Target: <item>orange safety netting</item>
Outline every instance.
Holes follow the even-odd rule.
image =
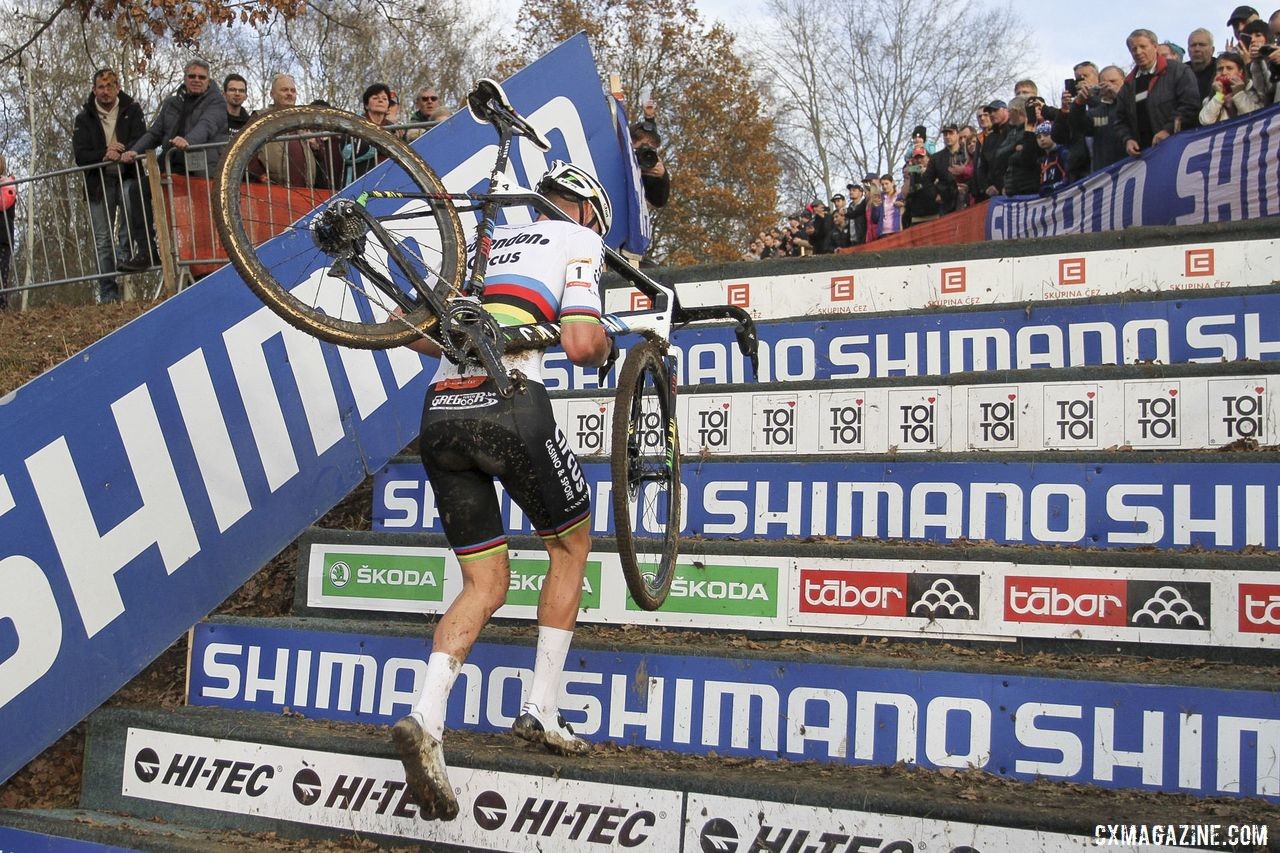
[[[215,184],[210,179],[172,175],[168,206],[169,221],[177,240],[177,247],[180,260],[193,263],[191,267],[192,275],[198,279],[224,265],[227,255],[219,239],[212,217],[212,208],[215,198]],[[292,188],[273,184],[251,183],[241,187],[241,203],[242,217],[250,239],[256,245],[280,233],[288,226],[331,196],[330,189]]]
[[[869,243],[850,248],[843,252],[880,251],[909,247],[950,245],[964,243],[981,242],[986,239],[986,219],[988,203],[984,201],[956,213],[946,215],[936,220],[918,224],[898,233],[888,235]]]

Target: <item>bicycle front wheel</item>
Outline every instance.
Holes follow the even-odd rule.
[[[657,344],[647,340],[630,350],[619,374],[612,426],[611,464],[615,531],[620,562],[631,596],[643,610],[656,610],[663,604],[669,592],[675,571],[681,523],[680,458],[674,391],[666,358]]]
[[[296,107],[270,111],[252,120],[231,142],[219,171],[214,212],[218,233],[233,265],[261,300],[288,323],[326,341],[358,348],[388,348],[404,344],[433,331],[438,322],[437,308],[447,296],[460,289],[465,271],[465,243],[457,211],[449,199],[426,197],[447,192],[438,177],[404,141],[355,115],[332,108]],[[346,187],[346,178],[368,172]]]

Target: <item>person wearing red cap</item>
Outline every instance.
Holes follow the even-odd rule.
[[[935,169],[925,146],[917,146],[912,151],[909,163],[906,168],[906,178],[903,191],[906,198],[904,217],[904,227],[938,219],[940,214],[941,194]]]

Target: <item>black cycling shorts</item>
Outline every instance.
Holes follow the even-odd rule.
[[[544,386],[531,382],[508,399],[501,399],[488,376],[435,383],[426,396],[419,443],[422,460],[431,484],[445,533],[460,562],[505,550],[507,538],[493,481],[495,477],[529,519],[540,537],[559,537],[589,521],[591,496],[577,460],[556,422]]]

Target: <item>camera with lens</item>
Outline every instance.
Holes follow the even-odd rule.
[[[634,153],[637,161],[642,170],[653,169],[659,161],[659,156],[657,151],[654,147],[646,145],[641,145],[635,149]]]

